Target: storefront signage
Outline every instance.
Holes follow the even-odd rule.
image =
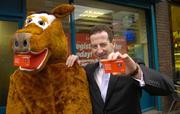
[[[95,61],[91,51],[91,47],[89,38],[87,33],[76,33],[76,45],[77,53],[76,53],[79,57],[81,61],[81,64],[84,65],[88,63],[91,63]]]
[[[81,61],[82,65],[84,65],[88,63],[91,63],[96,61],[94,56],[93,55],[91,51],[91,47],[89,38],[87,33],[76,33],[76,45],[77,53],[76,53],[79,57]],[[114,39],[115,51],[120,51],[122,53],[127,53],[127,46],[126,39],[122,36],[115,36]]]

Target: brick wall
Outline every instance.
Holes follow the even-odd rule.
[[[157,31],[157,38],[158,46],[159,62],[160,72],[164,73],[165,74],[171,79],[173,79],[173,68],[172,57],[172,53],[170,29],[170,16],[169,5],[167,1],[168,0],[161,0],[161,2],[156,5],[156,13]],[[162,110],[164,114],[167,112],[170,106],[170,102],[168,97],[162,97]]]
[[[167,75],[172,79],[173,77],[173,72],[172,55],[171,41],[170,28],[170,19],[169,8],[167,0],[160,0],[163,2],[158,3],[156,6],[156,14],[157,30],[157,38],[158,46],[159,60],[160,72],[161,72]]]

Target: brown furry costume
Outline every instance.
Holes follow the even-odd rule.
[[[90,97],[88,88],[88,84],[85,72],[77,63],[74,67],[68,68],[65,64],[66,59],[67,55],[67,39],[64,33],[62,26],[60,22],[60,18],[65,16],[74,10],[74,6],[67,4],[63,4],[53,9],[51,14],[45,14],[48,15],[53,15],[55,18],[51,23],[46,16],[39,16],[41,17],[34,21],[38,23],[33,22],[34,15],[27,16],[26,22],[24,28],[17,31],[13,39],[13,47],[15,55],[22,56],[30,57],[35,59],[38,65],[31,66],[32,61],[29,66],[20,66],[18,70],[13,73],[10,78],[10,84],[8,96],[7,109],[7,114],[92,114]],[[36,60],[41,53],[43,56],[43,61]],[[43,27],[47,25],[47,27]]]

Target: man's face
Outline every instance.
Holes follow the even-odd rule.
[[[90,37],[91,46],[92,52],[95,57],[100,60],[101,59],[107,59],[108,55],[112,52],[113,52],[114,48],[114,46],[109,40],[107,32],[103,31],[101,32],[99,32],[95,34],[92,34]]]

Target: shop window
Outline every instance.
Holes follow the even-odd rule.
[[[172,5],[171,8],[171,17],[172,25],[171,23],[172,27],[172,37],[174,52],[174,59],[175,61],[174,60],[175,66],[175,71],[174,80],[180,80],[180,17],[179,13],[180,11],[180,7],[178,6],[176,6]]]
[[[76,41],[77,55],[79,55],[80,59],[82,62],[84,64],[95,61],[93,56],[91,52],[88,35],[88,33],[91,27],[101,24],[110,26],[112,29],[114,33],[115,46],[115,50],[124,53],[128,53],[130,56],[139,58],[143,59],[146,63],[148,66],[148,60],[147,39],[146,23],[145,16],[145,11],[140,9],[118,5],[105,3],[103,2],[88,0],[85,2],[82,0],[76,0],[75,3],[75,13],[74,11],[75,19]]]

